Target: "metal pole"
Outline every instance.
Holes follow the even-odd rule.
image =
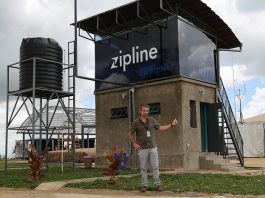
[[[4,171],[7,175],[7,161],[8,145],[8,127],[9,129],[8,122],[8,118],[9,102],[9,66],[7,69],[7,86],[6,95],[7,99],[6,106],[6,132],[5,147],[5,166]]]
[[[242,105],[241,102],[242,104],[241,99],[242,101],[240,90],[239,88],[239,95],[240,109],[240,123],[243,124],[243,120],[242,109]]]
[[[84,128],[83,124],[81,128],[82,132],[81,131],[82,134],[82,148],[84,148]]]
[[[89,148],[89,133],[88,131],[87,138],[87,148]]]
[[[39,142],[40,140],[39,151],[40,151],[39,154],[43,153],[42,152],[42,97],[40,97],[40,108],[39,112],[40,124],[39,131],[40,129],[40,139]],[[46,144],[48,143],[47,141]]]
[[[46,109],[46,146],[49,146],[47,145],[48,141],[48,137],[49,125],[49,99],[47,99],[47,103],[45,104],[47,104]],[[48,155],[46,155],[46,170],[48,170]]]
[[[73,139],[73,171],[75,171],[75,158],[76,160],[75,153],[75,131],[76,133],[75,125],[75,77],[78,72],[77,69],[78,62],[77,55],[77,0],[75,0],[74,3],[74,11],[75,29],[75,34],[74,51],[74,71],[75,75],[73,77],[73,136],[74,134]]]
[[[60,135],[61,134],[57,133],[57,149],[59,152],[60,148],[59,147]]]
[[[25,157],[25,152],[24,154],[25,146],[25,132],[23,132],[23,137],[22,150],[23,151],[22,154],[22,158],[24,161]]]
[[[32,116],[33,114],[32,118],[33,116],[32,131],[32,143],[35,147],[35,99],[36,89],[35,91],[36,85],[36,59],[34,56],[33,61],[33,84],[32,82],[33,86],[33,91],[32,95],[33,99],[33,111]]]
[[[75,107],[75,75],[73,78],[73,121],[72,119],[73,125],[73,171],[75,171],[75,165],[76,157],[75,152],[76,144],[75,140],[76,140],[75,134],[76,136],[76,131],[75,124],[76,120]]]
[[[65,138],[62,136],[64,136],[63,131],[64,130],[60,130],[62,131],[61,136],[62,147],[61,152],[61,172],[63,173],[64,164],[63,153],[64,148],[63,144],[63,140]]]
[[[74,0],[74,20],[75,24],[74,37],[75,42],[74,43],[74,76],[77,76],[78,72],[78,66],[77,68],[78,63],[77,52],[77,0]]]

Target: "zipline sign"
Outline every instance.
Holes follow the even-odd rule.
[[[107,80],[111,82],[128,84],[145,82],[146,81],[158,80],[162,78],[176,75],[178,70],[178,54],[176,50],[178,44],[177,29],[177,21],[173,21],[171,24],[172,28],[163,28],[156,26],[150,26],[144,29],[145,33],[133,32],[129,33],[126,39],[122,39],[115,37],[108,40],[103,40],[95,42],[95,59],[96,63],[95,74],[97,79]],[[117,87],[117,85],[96,82],[96,88],[97,90]]]
[[[132,65],[145,62],[148,62],[148,60],[158,58],[158,49],[155,47],[153,47],[149,50],[145,49],[141,50],[139,50],[139,46],[134,46],[136,47],[132,47],[132,50],[130,54],[126,54],[122,55],[122,50],[119,51],[120,56],[114,57],[112,58],[113,62],[111,68],[112,69],[114,69],[122,67],[123,71],[126,72],[126,68],[128,65]]]

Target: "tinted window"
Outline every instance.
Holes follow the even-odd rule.
[[[215,64],[214,51],[216,47],[212,40],[205,34],[197,29],[179,20],[179,57],[180,71],[180,75],[199,80],[209,82],[216,83]]]

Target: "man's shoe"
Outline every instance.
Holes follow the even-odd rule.
[[[148,187],[144,186],[141,188],[141,192],[146,192],[148,189]]]
[[[156,185],[156,191],[160,192],[164,191],[163,190],[159,184],[157,187]]]

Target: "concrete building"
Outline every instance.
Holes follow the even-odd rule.
[[[183,167],[191,169],[195,169],[199,168],[199,162],[198,164],[199,155],[202,150],[201,140],[200,107],[201,103],[215,103],[215,92],[216,86],[198,82],[184,78],[180,77],[157,82],[145,83],[135,87],[136,113],[137,114],[139,104],[146,103],[151,104],[159,102],[160,114],[154,115],[153,116],[160,124],[169,124],[175,116],[179,122],[178,126],[170,129],[164,133],[157,133],[156,137],[159,154],[160,166],[167,168],[176,168]],[[127,153],[130,153],[129,148],[129,144],[127,136],[128,128],[128,118],[111,119],[110,111],[114,108],[119,107],[128,106],[128,100],[122,98],[122,94],[126,93],[126,89],[118,89],[114,90],[97,93],[96,101],[97,117],[96,123],[97,129],[97,159],[98,164],[105,164],[104,153],[108,152],[114,146],[127,148]],[[195,101],[195,126],[190,125],[190,101]]]
[[[229,27],[205,4],[199,0],[158,0],[152,1],[140,0],[77,22],[78,27],[90,34],[97,35],[92,39],[95,43],[96,79],[102,80],[96,82],[96,130],[97,134],[96,159],[96,166],[106,166],[105,153],[110,151],[112,147],[125,148],[128,158],[128,166],[137,166],[137,156],[127,136],[128,130],[132,121],[138,116],[138,106],[143,103],[149,104],[152,108],[150,113],[160,124],[168,124],[176,117],[179,122],[178,126],[170,129],[164,133],[157,133],[156,137],[161,168],[182,168],[190,170],[200,168],[200,156],[205,152],[224,152],[224,128],[228,128],[232,139],[234,131],[239,132],[238,128],[229,128],[231,122],[229,103],[220,79],[219,72],[219,51],[224,49],[241,48],[241,44]],[[235,146],[241,151],[241,142],[235,142]]]

